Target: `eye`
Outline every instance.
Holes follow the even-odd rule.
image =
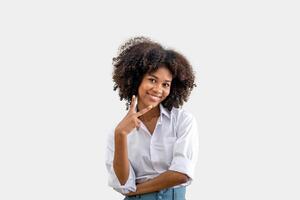
[[[148,79],[148,80],[153,83],[157,82],[156,81],[155,79],[151,78]]]
[[[170,84],[168,83],[163,83],[163,87],[170,87]]]

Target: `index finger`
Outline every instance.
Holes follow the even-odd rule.
[[[136,113],[137,117],[140,117],[141,116],[153,108],[153,105],[151,105],[147,107],[140,111]]]

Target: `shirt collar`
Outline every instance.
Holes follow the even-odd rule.
[[[162,114],[169,118],[170,118],[170,111],[169,111],[161,104],[159,104],[160,108],[160,112],[161,116]]]

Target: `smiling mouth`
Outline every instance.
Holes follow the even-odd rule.
[[[154,95],[148,94],[148,96],[149,96],[151,100],[155,101],[159,101],[162,97]]]

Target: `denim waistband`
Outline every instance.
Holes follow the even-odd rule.
[[[157,192],[148,193],[139,195],[135,195],[127,197],[123,200],[185,200],[185,196],[186,188],[184,185],[183,187],[173,188],[169,188],[161,190]]]

